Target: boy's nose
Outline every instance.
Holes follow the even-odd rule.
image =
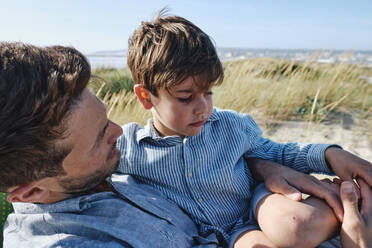
[[[197,115],[201,115],[205,113],[206,109],[208,104],[206,99],[203,97],[202,96],[198,102],[197,102],[194,110],[194,114]]]

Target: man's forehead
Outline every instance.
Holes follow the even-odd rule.
[[[86,89],[82,93],[80,101],[75,104],[77,105],[72,109],[67,121],[68,128],[72,131],[82,132],[81,128],[85,128],[89,129],[89,127],[94,126],[96,122],[99,122],[102,116],[106,117],[106,107],[104,103],[94,94],[90,90]]]

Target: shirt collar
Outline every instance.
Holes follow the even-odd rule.
[[[162,138],[155,129],[152,124],[153,123],[153,119],[151,117],[147,122],[147,123],[144,128],[139,130],[137,133],[137,141],[138,143],[142,140],[146,138],[159,139],[161,139]]]
[[[140,129],[137,133],[137,143],[138,143],[142,140],[148,138],[155,140],[162,140],[171,139],[171,140],[175,139],[179,139],[181,138],[177,136],[161,137],[158,132],[157,132],[153,126],[153,120],[151,117],[147,122],[146,126],[142,129]],[[211,115],[207,121],[206,123],[212,122],[218,120],[219,118],[216,112],[216,110],[214,107]]]
[[[55,203],[49,204],[25,203],[16,202],[12,203],[15,213],[20,214],[32,214],[55,213],[74,212],[78,212],[82,211],[87,207],[87,203],[98,200],[110,198],[114,197],[117,193],[107,191],[101,192],[83,195],[66,199]],[[129,175],[125,175],[114,173],[109,177],[105,180],[109,183],[122,195],[129,197],[133,197],[138,194],[142,187],[134,181],[134,179]]]

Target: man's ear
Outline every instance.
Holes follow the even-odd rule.
[[[47,189],[38,186],[34,184],[30,183],[25,185],[18,186],[9,193],[7,199],[10,202],[15,202],[34,203],[43,203],[47,202],[49,197],[50,191]]]
[[[138,99],[141,103],[145,109],[151,109],[153,105],[150,99],[150,94],[149,92],[143,85],[139,84],[135,84],[134,87],[134,91]]]

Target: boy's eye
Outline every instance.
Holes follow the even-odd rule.
[[[179,98],[177,99],[181,102],[188,103],[192,101],[192,96],[185,98]]]
[[[209,91],[204,94],[208,95],[212,95],[214,93],[211,91]]]

